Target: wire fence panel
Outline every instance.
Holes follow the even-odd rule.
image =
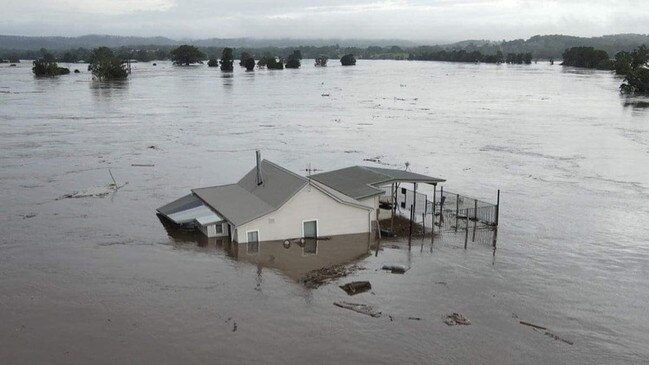
[[[428,200],[428,195],[398,186],[393,192],[391,187],[385,187],[386,195],[391,202],[393,195],[395,196],[397,214],[406,217],[411,217],[411,206],[415,211],[415,222],[424,222],[429,228],[433,222],[440,231],[457,231],[465,227],[467,218],[470,222],[475,223],[476,229],[492,228],[498,225],[498,205],[444,190],[436,191],[433,200]]]

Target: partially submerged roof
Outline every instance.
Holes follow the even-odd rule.
[[[224,185],[195,189],[191,190],[196,196],[234,225],[241,225],[267,214],[279,208],[307,184],[309,180],[266,160],[260,162],[263,184],[257,185],[256,177],[256,167],[249,172],[236,184]]]
[[[393,183],[403,182],[435,184],[446,181],[445,180],[403,170],[381,168],[362,166],[353,166],[346,168],[312,175],[311,178],[357,200],[377,195],[383,194],[384,190],[378,187]]]
[[[177,224],[183,224],[190,223],[195,221],[202,225],[205,225],[218,222],[224,219],[218,215],[203,203],[202,201],[192,194],[189,194],[178,199],[164,206],[157,209],[160,214]]]

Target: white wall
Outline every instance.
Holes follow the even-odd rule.
[[[359,201],[361,204],[370,207],[374,209],[371,218],[373,221],[376,220],[376,212],[379,208],[380,200],[380,195],[376,195],[376,196],[371,197],[360,200]]]
[[[227,229],[229,224],[220,222],[218,223],[201,226],[199,224],[199,229],[203,234],[209,238],[218,237],[223,237],[228,235]],[[217,233],[216,229],[216,225],[221,225],[222,229],[222,233]]]
[[[308,184],[278,210],[248,223],[237,227],[236,241],[240,243],[247,243],[247,231],[259,230],[259,241],[293,239],[302,237],[302,225],[304,220],[318,219],[318,236],[331,236],[345,234],[366,233],[370,230],[369,221],[369,210],[340,203],[316,188]]]

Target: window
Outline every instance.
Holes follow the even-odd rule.
[[[259,251],[259,231],[248,231],[247,234],[247,253],[250,254],[257,254]]]
[[[308,221],[304,221],[303,224],[303,237],[306,238],[317,238],[318,234],[317,220],[312,220]]]
[[[222,234],[223,232],[223,224],[221,223],[217,223],[215,226],[215,232],[218,234]]]
[[[259,231],[248,231],[248,242],[259,242]]]

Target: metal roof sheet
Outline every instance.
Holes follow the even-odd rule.
[[[192,194],[188,194],[157,209],[158,212],[168,217],[171,214],[185,210],[201,206],[204,204]]]
[[[220,215],[235,225],[240,225],[273,210],[273,207],[266,203],[237,184],[226,185],[194,189],[191,191]]]
[[[307,179],[267,160],[262,160],[260,165],[263,184],[257,186],[256,177],[256,168],[251,169],[237,184],[269,205],[276,209],[283,205],[292,196],[308,183]]]
[[[195,189],[191,191],[204,202],[230,222],[238,226],[278,209],[308,183],[307,179],[277,165],[267,160],[262,160],[260,166],[262,173],[262,184],[257,186],[256,177],[256,167],[246,174],[238,183],[234,184]]]
[[[202,225],[218,222],[224,219],[218,215],[203,203],[202,201],[192,194],[189,194],[178,199],[158,209],[158,212],[177,224],[184,224],[196,221]]]
[[[317,181],[312,179],[309,183],[332,197],[336,200],[342,203],[359,207],[366,209],[374,209],[364,205],[358,201],[332,188]]]
[[[436,184],[445,181],[445,180],[411,172],[410,171],[362,166],[352,166],[345,168],[312,175],[311,178],[336,190],[355,199],[361,199],[376,195],[383,194],[384,190],[379,188],[380,186],[394,182],[416,182]]]
[[[357,199],[365,198],[371,196],[382,194],[383,190],[374,187],[370,185],[390,178],[359,166],[353,166],[328,172],[312,175],[311,179],[315,180],[336,190],[352,198]]]
[[[203,226],[223,221],[221,217],[217,215],[212,212],[212,214],[210,215],[202,216],[195,219],[199,224]]]
[[[365,168],[370,170],[390,177],[392,180],[400,182],[416,182],[429,183],[433,184],[438,183],[445,182],[446,180],[412,172],[404,170],[392,169],[373,167],[366,166]]]

